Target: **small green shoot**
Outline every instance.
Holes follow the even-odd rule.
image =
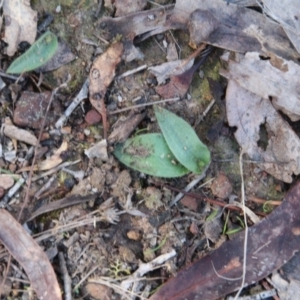
[[[229,216],[229,211],[226,215],[225,223],[224,223],[222,235],[223,233],[223,235],[226,234],[228,224]]]
[[[234,228],[236,229],[229,230],[225,232],[226,235],[230,235],[238,232],[242,230],[242,228],[240,227],[238,228]]]
[[[150,249],[144,252],[146,253],[144,254],[156,252],[158,250],[162,247],[164,247],[162,246],[166,243],[167,237],[166,235],[164,238],[158,246],[152,249]]]
[[[273,206],[269,203],[272,201],[266,201],[263,205],[263,212],[265,213],[269,213],[273,210]]]
[[[238,215],[237,218],[241,225],[241,227],[236,228],[228,230],[228,225],[229,215],[229,211],[226,216],[226,218],[223,228],[223,235],[226,234],[226,235],[230,235],[238,232],[245,228],[245,226],[243,221]]]
[[[9,67],[6,72],[10,74],[19,74],[36,69],[40,67],[50,60],[54,55],[58,48],[58,42],[57,38],[54,34],[48,31],[40,37],[26,52],[15,60]]]
[[[210,221],[214,219],[218,213],[218,210],[216,209],[214,209],[212,213],[206,218],[206,221]]]

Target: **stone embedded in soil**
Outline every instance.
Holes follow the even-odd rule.
[[[127,232],[127,237],[132,240],[136,240],[136,241],[141,239],[142,238],[141,234],[137,231],[133,230],[131,230]]]
[[[197,199],[193,197],[187,195],[183,197],[180,202],[182,203],[180,204],[182,204],[189,209],[193,211],[197,211],[198,209],[199,201],[197,201]]]
[[[99,123],[101,120],[101,116],[96,110],[92,109],[93,110],[88,111],[85,117],[85,120],[88,125],[93,125]]]
[[[14,180],[12,176],[5,174],[0,174],[0,187],[4,189],[8,189],[14,185]]]
[[[228,198],[229,196],[232,192],[232,185],[226,175],[220,172],[214,180],[211,186],[211,190],[214,196],[219,198],[224,199]]]
[[[90,282],[84,286],[84,291],[89,295],[95,299],[99,300],[108,299],[112,299],[112,289],[108,287],[98,283],[94,283]]]
[[[50,92],[36,93],[25,91],[17,102],[13,118],[15,124],[19,126],[32,128],[36,129],[40,129],[45,116],[46,109],[50,100],[51,94]],[[45,126],[47,126],[54,122],[58,119],[62,112],[62,108],[59,102],[54,99],[50,109],[47,116]]]
[[[193,235],[197,235],[199,231],[198,228],[197,224],[193,222],[192,222],[189,229],[190,231]]]

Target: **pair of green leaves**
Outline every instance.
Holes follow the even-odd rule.
[[[43,65],[53,57],[58,48],[58,41],[56,36],[49,31],[44,34],[22,55],[15,60],[10,66],[7,70],[7,73],[14,74],[19,74],[39,68]]]
[[[206,169],[210,162],[210,152],[206,145],[202,143],[193,129],[186,121],[165,109],[158,107],[154,107],[155,114],[162,133],[154,133],[136,136],[128,140],[123,144],[118,144],[115,149],[114,154],[124,164],[131,168],[150,175],[169,178],[182,176],[186,174],[190,171],[197,174],[201,174]]]

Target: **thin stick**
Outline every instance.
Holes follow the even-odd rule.
[[[118,79],[123,78],[127,76],[132,75],[136,73],[146,69],[148,67],[145,63],[145,65],[143,65],[132,70],[130,70],[126,72],[124,72],[124,73],[117,77]]]
[[[190,183],[185,187],[184,191],[187,192],[189,191],[203,179],[206,175],[206,170],[204,170],[202,174],[198,176]],[[177,203],[184,195],[183,193],[179,193],[171,202],[169,206],[170,207],[171,207]]]
[[[74,292],[80,287],[82,283],[88,279],[88,277],[100,267],[100,265],[98,265],[96,266],[89,271],[86,275],[82,277],[80,281],[77,283],[73,289],[73,293]]]
[[[61,128],[66,120],[71,115],[74,110],[83,100],[87,98],[88,93],[88,89],[89,83],[88,78],[84,83],[80,91],[76,97],[74,98],[72,102],[68,107],[64,113],[55,124],[56,129],[57,128]]]
[[[135,105],[121,109],[111,112],[108,113],[109,116],[112,115],[120,113],[126,111],[142,107],[150,106],[158,104],[167,103],[165,102],[177,101],[181,99],[178,97],[175,98],[166,99],[162,100],[156,101],[150,103],[140,104]]]
[[[246,215],[245,210],[245,191],[243,173],[243,163],[242,158],[244,153],[242,149],[239,158],[240,173],[241,179],[241,200],[243,207],[243,213],[245,228],[244,246],[243,253],[244,258],[243,261],[243,265],[242,282],[239,290],[235,296],[234,300],[237,300],[245,284],[246,271],[247,263],[247,253],[248,233],[248,228]]]
[[[248,195],[247,200],[250,201],[260,204],[267,204],[265,203],[275,206],[277,206],[282,204],[282,201],[278,200],[267,200],[263,199],[253,196],[249,196]]]
[[[19,77],[11,75],[10,75],[0,71],[0,76],[3,77],[14,80],[19,80],[20,82],[24,81],[24,78],[19,79],[21,78],[18,76]]]
[[[220,201],[211,199],[207,197],[203,197],[195,193],[187,192],[171,186],[165,185],[163,186],[174,191],[179,192],[187,196],[206,201],[212,204],[222,207],[226,207],[232,209],[232,210],[241,211],[241,208],[240,208],[235,205],[228,204]]]
[[[64,260],[64,256],[62,252],[59,252],[58,257],[59,257],[60,269],[61,271],[64,284],[64,286],[65,300],[72,300],[71,283],[71,278],[68,272],[65,259]]]
[[[201,121],[203,121],[206,116],[215,103],[216,102],[214,98],[209,104],[202,114],[200,114],[199,118],[198,118],[193,127],[195,128],[199,125]]]

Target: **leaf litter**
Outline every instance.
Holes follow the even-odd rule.
[[[23,177],[12,186],[1,187],[1,206],[16,216],[17,224],[32,220],[24,225],[39,235],[34,236],[39,245],[50,251],[49,244],[55,245],[53,265],[59,260],[61,277],[60,288],[70,298],[79,298],[86,292],[96,299],[101,299],[90,286],[96,282],[101,291],[112,297],[167,299],[193,298],[196,292],[211,300],[227,294],[240,287],[240,281],[231,282],[217,275],[240,277],[242,269],[244,232],[232,236],[224,228],[241,226],[241,211],[245,209],[235,201],[241,198],[239,172],[237,161],[238,145],[249,155],[243,162],[246,193],[250,226],[257,218],[253,211],[262,218],[267,216],[263,206],[255,205],[257,199],[266,203],[274,203],[285,197],[283,204],[268,216],[249,229],[247,265],[248,271],[246,280],[256,282],[283,265],[292,256],[298,246],[297,233],[296,203],[299,196],[297,183],[287,194],[287,186],[282,182],[291,183],[298,172],[298,161],[297,112],[299,94],[296,81],[299,63],[297,49],[297,21],[287,22],[292,14],[280,15],[279,10],[271,11],[266,0],[263,8],[250,1],[209,1],[166,1],[157,3],[141,1],[129,7],[122,1],[98,3],[83,1],[74,5],[69,1],[34,4],[40,24],[44,11],[56,12],[50,30],[76,53],[77,59],[70,64],[71,59],[62,60],[56,67],[38,68],[39,77],[30,72],[20,79],[6,74],[1,75],[7,87],[3,87],[0,106],[1,117],[11,117],[15,107],[9,96],[18,103],[20,91],[33,90],[39,94],[64,83],[65,90],[54,90],[48,100],[49,106],[54,98],[68,109],[55,121],[55,116],[47,123],[37,118],[33,127],[28,123],[13,125],[17,135],[2,135],[0,147],[0,172],[21,173]],[[159,131],[152,108],[144,106],[159,101],[159,89],[164,89],[170,94],[160,93],[169,99],[180,94],[181,101],[165,101],[162,105],[193,126],[196,134],[208,145],[212,158],[209,168],[201,175],[189,175],[176,179],[156,178],[128,169],[114,158],[112,154],[117,142],[127,143]],[[213,51],[201,67],[197,55],[207,46],[201,42],[232,51],[220,72],[228,81],[220,78],[218,58],[222,51]],[[158,87],[154,74],[145,70],[144,63],[154,70],[168,59],[170,44],[179,57],[173,55],[179,74],[168,73],[163,65]],[[11,238],[6,228],[1,239],[27,273],[32,287],[40,297],[39,281],[35,279],[36,269],[27,269],[23,256],[18,256],[5,240],[5,235]],[[11,41],[5,40],[8,56],[4,56],[2,68],[6,71],[21,40],[13,32]],[[184,207],[167,185],[175,186],[195,200],[197,205]],[[84,114],[93,107],[102,115],[102,124],[86,122]],[[213,177],[221,173],[226,175],[226,181],[216,194]],[[128,150],[146,160],[149,153],[138,149]],[[214,138],[208,144],[205,137],[210,129],[217,128]],[[224,118],[222,88],[227,91],[225,100],[228,125]],[[166,277],[173,277],[151,297],[150,293],[162,283]],[[260,261],[270,266],[258,275],[250,270],[260,270]],[[172,275],[189,263],[193,264],[176,278]],[[35,138],[35,150],[30,145],[25,133]],[[180,67],[184,61],[191,61],[191,65],[180,73]],[[278,249],[276,245],[287,245],[291,239],[295,247]],[[215,220],[203,223],[215,211],[219,211]],[[14,292],[4,279],[6,288],[5,297]],[[10,25],[5,15],[5,37]],[[190,47],[197,48],[194,63]],[[39,260],[52,268],[44,255]],[[204,183],[197,188],[193,187],[204,177]],[[273,251],[281,254],[275,263]],[[209,77],[222,82],[219,87]],[[166,140],[175,133],[169,129]],[[50,112],[50,107],[42,107],[41,111]],[[257,10],[249,9],[247,5],[255,5]],[[213,105],[212,97],[216,97],[217,107]],[[26,1],[20,1],[20,10],[23,4],[28,6]],[[145,60],[142,67],[139,61],[143,56]],[[183,285],[181,274],[188,280]],[[10,268],[8,272],[13,277],[15,272]],[[2,257],[8,257],[3,247]],[[223,232],[232,240],[227,242]],[[252,261],[254,254],[260,258]],[[36,19],[29,25],[36,26]],[[164,267],[153,271],[163,263]],[[191,156],[180,159],[192,160]],[[274,19],[283,25],[274,24]],[[138,163],[136,158],[130,164]],[[43,166],[44,172],[36,166]],[[19,236],[26,236],[19,230]]]

